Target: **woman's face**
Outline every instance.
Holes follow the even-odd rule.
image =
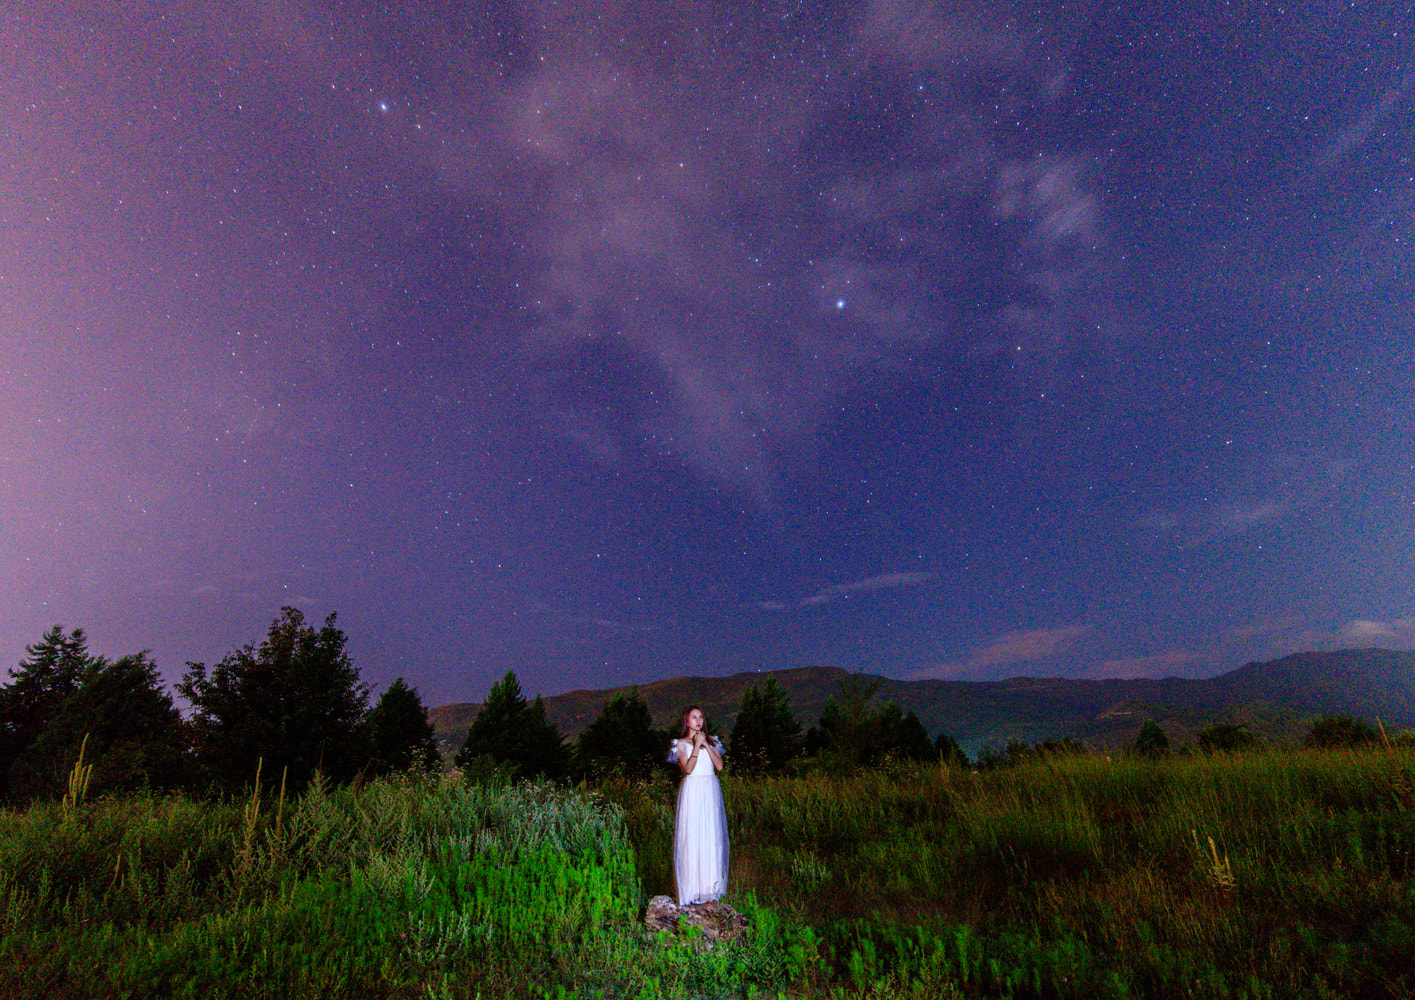
[[[704,723],[704,715],[700,710],[695,709],[688,715],[688,726],[691,732],[697,732],[702,730]]]

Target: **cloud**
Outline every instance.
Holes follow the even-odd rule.
[[[879,575],[828,587],[813,594],[793,601],[781,601],[771,600],[758,602],[756,606],[760,609],[770,611],[798,610],[823,605],[851,594],[925,585],[937,579],[937,572],[899,572]]]
[[[629,624],[608,618],[593,616],[571,616],[564,620],[574,624],[588,627],[601,633],[616,635],[635,635],[655,631],[655,626],[642,624]]]
[[[1159,510],[1148,512],[1136,522],[1143,529],[1161,534],[1179,535],[1185,547],[1197,547],[1221,540],[1233,538],[1280,520],[1293,509],[1293,501],[1286,499],[1264,497],[1246,501],[1215,505],[1207,505],[1186,513]]]
[[[1088,626],[1076,625],[1052,629],[1018,630],[996,637],[962,659],[917,672],[914,678],[981,678],[996,676],[999,668],[1055,658],[1071,650],[1079,639],[1090,630]]]
[[[745,15],[732,21],[732,44],[713,44],[723,27],[720,6],[514,1],[466,19],[354,18],[296,2],[258,5],[241,16],[242,51],[231,51],[222,19],[194,11],[182,23],[199,38],[220,38],[221,63],[267,65],[300,97],[300,128],[291,136],[320,184],[342,191],[351,159],[372,175],[342,208],[338,240],[417,237],[428,226],[463,249],[458,267],[439,277],[440,296],[465,299],[467,341],[490,341],[499,363],[519,368],[509,380],[563,437],[606,466],[646,455],[678,462],[772,508],[784,473],[841,396],[932,351],[971,364],[1007,356],[1000,378],[1028,380],[1040,362],[1064,358],[1101,258],[1104,213],[1087,150],[1060,151],[1017,125],[1049,117],[1068,72],[1057,51],[986,4],[878,0],[820,22]],[[282,431],[262,397],[231,392],[214,401],[215,419],[246,435]],[[319,326],[358,329],[379,305],[355,296]],[[345,352],[308,347],[310,370],[343,370]],[[777,58],[786,31],[802,32],[795,58]]]
[[[1239,532],[1279,518],[1288,511],[1287,505],[1269,500],[1263,500],[1257,502],[1228,506],[1214,512],[1211,521],[1214,527],[1232,532]]]
[[[674,44],[661,61],[621,60],[583,40],[583,24],[552,24],[536,42],[544,60],[502,91],[494,156],[524,165],[507,181],[525,190],[506,211],[511,226],[536,234],[528,272],[525,348],[537,374],[539,402],[600,461],[617,462],[635,446],[680,456],[700,473],[772,505],[783,463],[825,415],[833,398],[927,346],[974,358],[1009,352],[1055,358],[1064,352],[1076,299],[1097,269],[1101,208],[1083,157],[1020,148],[999,107],[1020,113],[1048,99],[1056,68],[982,4],[941,17],[930,4],[891,0],[870,6],[845,39],[821,45],[806,62],[752,61],[755,47],[745,43],[733,72],[704,73]],[[598,28],[606,39],[633,29],[627,8]],[[696,14],[679,12],[683,32],[690,35]]]
[[[1341,631],[1342,636],[1347,639],[1363,643],[1400,645],[1415,643],[1415,617],[1406,616],[1387,621],[1356,619],[1349,621]]]
[[[1110,659],[1083,672],[1082,676],[1089,679],[1122,678],[1126,679],[1143,678],[1160,678],[1168,676],[1191,676],[1196,668],[1208,667],[1209,658],[1205,654],[1183,649],[1173,649],[1138,657]]]
[[[1366,143],[1380,123],[1388,117],[1415,87],[1415,73],[1405,75],[1400,83],[1387,89],[1376,104],[1370,108],[1358,120],[1342,130],[1319,157],[1316,166],[1318,172],[1325,172],[1350,152]]]

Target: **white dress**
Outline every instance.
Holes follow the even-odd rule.
[[[684,905],[720,899],[727,890],[729,858],[728,832],[723,798],[716,770],[708,754],[699,752],[691,773],[684,775],[679,789],[675,822],[674,865],[679,905]],[[668,759],[674,764],[691,756],[692,744],[687,740],[675,740]],[[712,736],[713,747],[721,754],[723,745]]]

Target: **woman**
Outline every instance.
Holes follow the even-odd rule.
[[[674,865],[679,906],[720,899],[727,889],[729,850],[725,810],[717,772],[723,768],[723,747],[719,740],[704,733],[705,716],[698,706],[687,706],[681,715],[678,736],[674,741],[668,759],[683,771],[677,802],[674,847]]]

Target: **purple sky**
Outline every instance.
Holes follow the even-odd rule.
[[[383,6],[275,1],[245,4],[30,3],[0,15],[0,663],[12,667],[51,624],[85,628],[94,651],[114,656],[148,647],[169,679],[261,637],[283,604],[339,617],[357,665],[377,689],[401,674],[432,704],[477,699],[509,668],[531,692],[820,663],[902,677],[1205,676],[1304,648],[1415,646],[1415,41],[1405,4],[1067,4],[520,2]]]

